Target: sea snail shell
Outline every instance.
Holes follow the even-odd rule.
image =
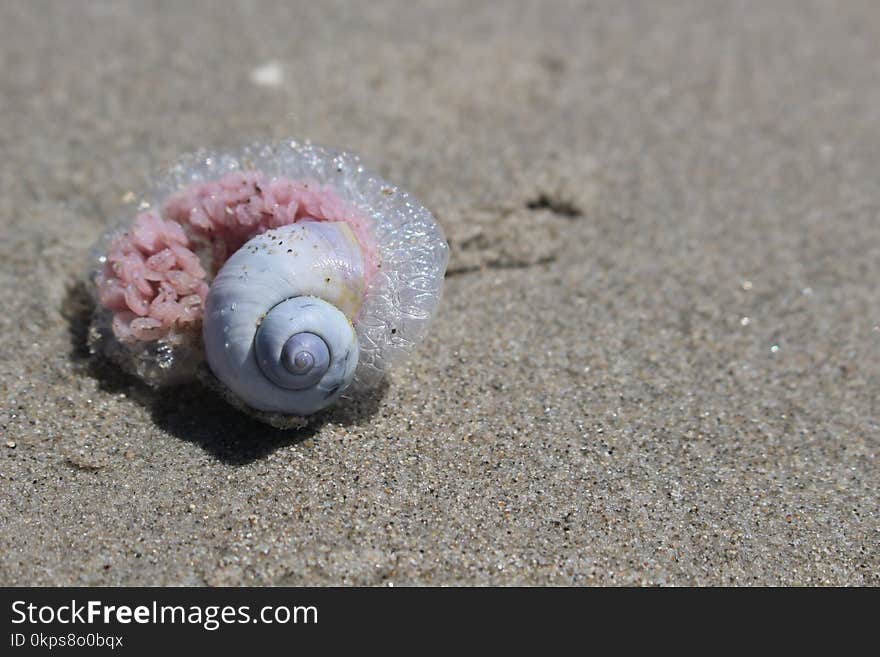
[[[358,339],[352,323],[361,307],[364,291],[364,262],[354,234],[345,224],[306,221],[279,228],[253,238],[227,261],[213,281],[207,299],[203,330],[206,359],[213,373],[244,402],[257,410],[307,416],[332,403],[351,384],[358,361]]]
[[[89,341],[93,348],[152,385],[184,383],[202,374],[236,405],[276,425],[277,417],[306,417],[337,401],[344,392],[376,386],[390,366],[411,351],[425,332],[439,301],[449,251],[441,230],[429,212],[408,195],[364,168],[356,156],[294,141],[248,147],[230,155],[201,152],[185,158],[165,173],[141,203],[135,221],[107,235],[96,251],[96,266],[92,276],[97,304]]]

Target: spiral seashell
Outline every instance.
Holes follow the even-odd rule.
[[[108,235],[98,248],[92,279],[97,303],[90,341],[93,348],[152,385],[184,383],[203,371],[233,403],[260,416],[308,416],[337,401],[344,391],[374,387],[393,363],[412,350],[426,330],[440,298],[448,251],[442,231],[429,212],[411,197],[364,168],[357,156],[290,140],[279,144],[250,146],[235,154],[199,153],[185,158],[161,177],[139,206],[134,222]]]
[[[216,276],[208,294],[203,330],[206,359],[213,373],[244,402],[257,410],[307,416],[334,402],[352,381],[358,361],[358,339],[352,323],[362,305],[365,288],[363,255],[354,234],[346,224],[305,221],[270,231],[251,239],[228,260]]]

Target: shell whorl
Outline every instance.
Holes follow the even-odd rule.
[[[356,238],[346,223],[303,221],[263,233],[249,241],[228,259],[213,281],[207,300],[203,331],[206,360],[214,375],[234,394],[255,410],[306,416],[334,402],[353,379],[358,360],[358,338],[352,323],[360,310],[365,291],[364,256]]]

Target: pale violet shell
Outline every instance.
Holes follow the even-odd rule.
[[[230,257],[215,277],[207,299],[203,330],[205,354],[210,370],[231,392],[255,410],[304,416],[314,413],[332,403],[351,384],[358,361],[358,337],[351,322],[361,309],[364,292],[364,259],[356,238],[347,224],[304,221],[269,231],[252,239]],[[283,360],[284,348],[291,338],[304,335],[315,336],[328,350],[328,362],[318,381],[308,386],[297,385],[296,377],[285,371]],[[320,354],[305,352],[313,361],[320,360]]]

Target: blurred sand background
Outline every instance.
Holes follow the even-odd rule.
[[[0,335],[0,584],[880,584],[878,389],[880,385],[880,5],[875,2],[233,2],[43,2],[0,0]],[[433,209],[453,248],[444,302],[429,338],[378,397],[334,410],[305,432],[276,432],[244,416],[198,387],[156,393],[87,357],[82,344],[87,312],[75,283],[91,245],[117,214],[122,198],[143,189],[152,172],[185,151],[293,136],[352,150]]]

